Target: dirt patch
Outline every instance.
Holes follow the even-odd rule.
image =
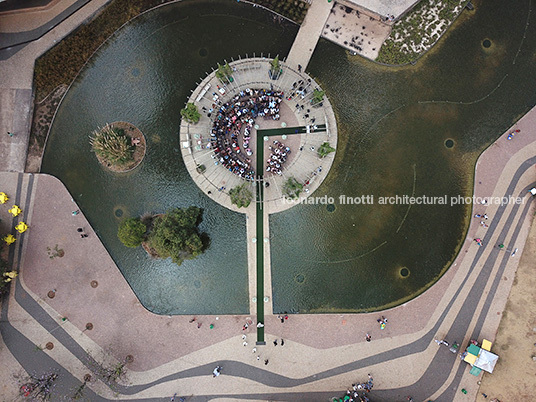
[[[536,255],[536,219],[532,225],[523,254],[520,261],[505,310],[499,326],[498,333],[492,350],[497,351],[500,356],[493,374],[484,374],[476,401],[484,402],[496,398],[500,401],[528,401],[534,399],[533,392],[536,387],[536,360],[532,360],[536,355],[536,319],[534,315],[536,308],[536,295],[533,291],[536,287],[536,277],[534,273],[534,261]],[[484,398],[483,393],[487,395],[488,399]]]
[[[35,103],[29,143],[28,148],[28,156],[26,161],[25,172],[32,173],[38,173],[40,169],[43,151],[48,135],[51,123],[55,113],[68,87],[67,85],[62,84],[51,91],[41,102]]]

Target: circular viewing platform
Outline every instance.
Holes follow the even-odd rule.
[[[276,79],[271,79],[272,58],[248,58],[229,63],[231,75],[227,84],[216,77],[216,70],[208,75],[192,93],[188,102],[195,104],[201,116],[197,123],[192,124],[183,119],[180,128],[180,146],[185,164],[194,181],[207,195],[227,208],[240,212],[247,212],[232,204],[228,193],[233,187],[246,183],[253,193],[261,177],[264,188],[263,202],[269,213],[278,212],[289,208],[311,196],[325,178],[333,163],[335,151],[321,157],[319,151],[322,144],[327,143],[333,148],[337,148],[337,127],[334,113],[326,95],[319,101],[314,101],[314,90],[321,91],[320,86],[308,75],[290,68],[283,62],[279,62],[279,72]],[[240,128],[232,127],[237,135],[229,142],[229,152],[223,152],[228,156],[240,158],[240,163],[251,167],[241,170],[253,173],[241,175],[231,172],[222,155],[217,154],[220,150],[213,132],[214,121],[221,117],[222,105],[228,109],[238,102],[247,102],[251,95],[254,99],[264,98],[279,102],[271,115],[270,108],[266,103],[249,121],[250,128],[245,132],[245,124]],[[298,199],[290,201],[283,194],[283,185],[291,177],[303,187]],[[271,156],[275,156],[275,163],[280,162],[279,155],[282,151],[285,155],[284,160],[273,173],[270,169]],[[263,159],[262,163],[256,163],[260,152]],[[257,106],[252,102],[248,106],[252,109]]]

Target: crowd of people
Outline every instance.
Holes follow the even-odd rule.
[[[280,91],[261,89],[247,89],[240,92],[229,101],[220,107],[214,120],[211,132],[210,146],[214,151],[213,157],[216,164],[220,163],[233,173],[247,180],[254,181],[255,173],[250,157],[253,152],[249,146],[249,142],[251,138],[251,132],[256,118],[261,117],[268,119],[279,120],[280,104],[284,93]]]
[[[348,389],[345,396],[341,398],[331,398],[335,402],[369,402],[370,400],[367,395],[371,391],[373,387],[373,380],[372,376],[368,373],[368,382],[352,384],[352,389]]]
[[[285,163],[289,154],[291,153],[291,149],[287,146],[279,141],[275,140],[273,142],[273,146],[269,146],[269,150],[271,151],[270,155],[267,161],[266,171],[280,175],[282,174],[282,167]]]

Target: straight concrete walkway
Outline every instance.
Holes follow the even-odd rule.
[[[323,31],[324,26],[329,16],[334,3],[326,0],[313,0],[304,20],[300,28],[285,63],[291,68],[297,70],[299,64],[304,72],[311,58],[318,41]]]

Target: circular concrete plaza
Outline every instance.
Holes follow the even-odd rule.
[[[313,102],[314,89],[321,90],[320,86],[307,74],[295,70],[280,61],[280,73],[276,80],[269,75],[272,58],[256,57],[229,62],[232,73],[232,81],[224,83],[216,77],[216,70],[209,74],[193,91],[188,102],[195,104],[201,115],[200,120],[193,125],[182,119],[180,131],[181,150],[186,167],[193,179],[206,195],[228,208],[237,211],[237,207],[231,203],[228,191],[239,184],[248,183],[254,191],[254,182],[262,178],[265,186],[263,200],[270,213],[285,210],[311,196],[325,178],[333,163],[335,151],[321,158],[318,152],[321,145],[326,142],[335,149],[337,144],[337,128],[333,108],[325,95],[320,103]],[[245,132],[246,124],[242,125],[237,140],[229,155],[247,162],[254,174],[241,176],[230,171],[222,162],[221,155],[216,155],[215,138],[212,134],[214,123],[221,115],[220,109],[238,101],[246,102],[256,91],[257,97],[263,93],[280,97],[279,111],[262,116],[264,109],[260,109],[260,115],[254,116],[249,136]],[[279,144],[290,150],[278,173],[267,171],[268,161]],[[283,185],[291,177],[304,186],[298,200],[289,201],[283,194]],[[259,152],[263,153],[262,171],[256,169]],[[249,138],[245,144],[244,137]]]

